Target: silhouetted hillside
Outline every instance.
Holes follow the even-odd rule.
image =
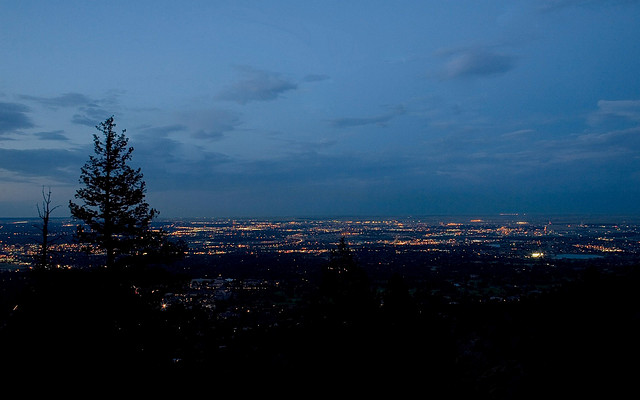
[[[328,304],[320,292],[310,293],[277,323],[267,325],[243,315],[245,325],[199,308],[176,307],[163,311],[157,306],[162,294],[183,284],[183,277],[152,268],[141,273],[99,270],[31,272],[13,296],[19,308],[3,316],[2,349],[4,361],[15,369],[45,374],[51,371],[143,370],[158,371],[176,377],[203,376],[261,378],[312,380],[319,384],[330,376],[348,383],[384,387],[421,388],[422,393],[443,391],[451,395],[499,399],[545,397],[563,392],[572,395],[599,392],[608,396],[630,387],[637,372],[640,302],[637,290],[640,276],[634,266],[607,273],[587,268],[580,278],[553,291],[525,298],[517,302],[474,303],[418,302],[400,276],[394,276],[381,291],[386,293],[383,304],[366,303],[357,315],[346,315]]]

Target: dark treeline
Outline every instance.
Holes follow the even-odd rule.
[[[315,265],[317,274],[308,274],[306,287],[282,291],[269,301],[282,302],[296,298],[296,304],[274,322],[262,324],[260,318],[245,324],[222,319],[202,308],[176,307],[163,311],[159,307],[162,294],[179,288],[191,278],[169,267],[157,265],[136,265],[126,269],[38,270],[15,274],[3,283],[1,340],[4,365],[21,374],[82,373],[104,371],[162,373],[177,380],[207,376],[207,381],[223,383],[240,376],[250,379],[272,378],[294,382],[318,382],[329,378],[325,385],[341,382],[372,387],[422,390],[426,392],[499,399],[595,393],[612,396],[633,383],[639,354],[640,314],[638,291],[640,280],[636,267],[622,267],[606,274],[595,268],[583,268],[574,280],[548,292],[509,303],[447,302],[437,296],[421,297],[415,281],[409,281],[395,273],[381,286],[374,285],[362,267],[339,251],[328,261]],[[237,298],[236,305],[247,299]]]

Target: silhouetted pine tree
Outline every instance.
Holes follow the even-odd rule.
[[[85,226],[78,226],[78,236],[81,241],[93,244],[106,251],[106,267],[113,266],[117,255],[134,253],[140,244],[141,239],[149,236],[149,224],[158,212],[145,201],[145,183],[140,169],[133,169],[128,164],[132,156],[133,148],[128,146],[128,139],[124,134],[126,130],[119,134],[114,131],[115,125],[113,116],[95,127],[103,134],[94,134],[94,153],[81,170],[80,182],[85,186],[77,191],[74,197],[82,201],[82,205],[70,201],[69,205],[72,216],[84,222]]]

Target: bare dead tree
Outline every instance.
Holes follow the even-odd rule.
[[[42,208],[38,204],[37,206],[39,218],[43,221],[40,227],[42,238],[40,255],[39,266],[45,268],[49,262],[48,248],[50,243],[49,238],[49,222],[51,213],[60,206],[51,207],[51,191],[50,187],[45,194],[45,189],[43,185],[42,194],[43,199],[42,204]]]

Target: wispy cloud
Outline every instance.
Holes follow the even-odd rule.
[[[297,84],[284,78],[278,73],[254,69],[254,68],[246,66],[240,66],[236,68],[243,78],[222,91],[216,98],[222,100],[236,102],[243,105],[253,101],[270,101],[276,99],[285,92],[297,89]]]
[[[117,106],[117,94],[112,94],[102,99],[95,99],[81,93],[73,92],[69,92],[60,95],[51,97],[27,95],[20,95],[19,98],[28,102],[38,104],[56,110],[60,108],[76,109],[71,118],[71,123],[93,127],[115,113],[112,111],[108,111],[107,108],[112,109]]]
[[[601,100],[597,102],[598,109],[591,117],[591,122],[594,123],[601,122],[608,118],[621,118],[636,122],[640,122],[640,100],[616,100],[612,101],[608,100]]]
[[[607,147],[613,147],[625,149],[626,151],[633,152],[640,150],[640,127],[634,127],[632,128],[594,133],[586,133],[577,136],[574,143],[571,145],[574,147],[585,147],[590,146],[590,148],[604,152]]]
[[[345,128],[369,125],[373,125],[386,126],[387,123],[393,119],[405,113],[406,111],[404,107],[398,105],[398,107],[386,113],[379,115],[367,117],[343,117],[334,119],[330,121],[331,125],[337,128]]]
[[[176,113],[174,123],[163,125],[154,126],[150,125],[142,125],[131,131],[131,134],[136,135],[145,142],[159,142],[166,139],[163,143],[171,143],[173,137],[177,142],[183,142],[187,136],[198,139],[215,140],[222,139],[227,134],[235,130],[243,122],[240,114],[236,112],[223,109],[213,108],[212,109],[184,111]]]
[[[110,112],[96,104],[91,104],[83,107],[79,107],[78,113],[73,115],[71,122],[77,124],[89,126],[94,127],[99,124],[99,122],[103,121],[113,115],[113,112]]]
[[[13,132],[16,130],[21,129],[30,128],[34,126],[31,120],[27,114],[31,109],[25,105],[18,103],[14,103],[0,102],[0,135]]]
[[[71,121],[75,124],[83,125],[88,126],[97,126],[100,119],[97,120],[82,114],[74,114]]]
[[[154,127],[147,127],[142,130],[145,136],[151,139],[161,137],[165,137],[174,132],[182,132],[188,129],[186,125],[182,124],[174,124],[170,125]]]
[[[63,134],[65,132],[62,130],[56,130],[54,131],[38,132],[34,133],[35,136],[42,140],[61,141],[66,141],[70,140]]]
[[[49,107],[57,108],[60,107],[73,107],[84,106],[88,104],[94,103],[94,101],[84,94],[71,92],[72,93],[66,93],[59,96],[51,97],[46,97],[26,95],[21,95],[20,98],[27,100],[34,101]]]
[[[521,130],[512,131],[502,134],[501,137],[506,138],[516,138],[532,134],[536,131],[532,129],[519,129]]]
[[[447,59],[443,72],[445,78],[450,79],[470,77],[477,77],[497,75],[503,74],[515,68],[516,62],[516,58],[511,55],[496,52],[483,47],[475,47],[468,49],[448,50],[440,54]]]

